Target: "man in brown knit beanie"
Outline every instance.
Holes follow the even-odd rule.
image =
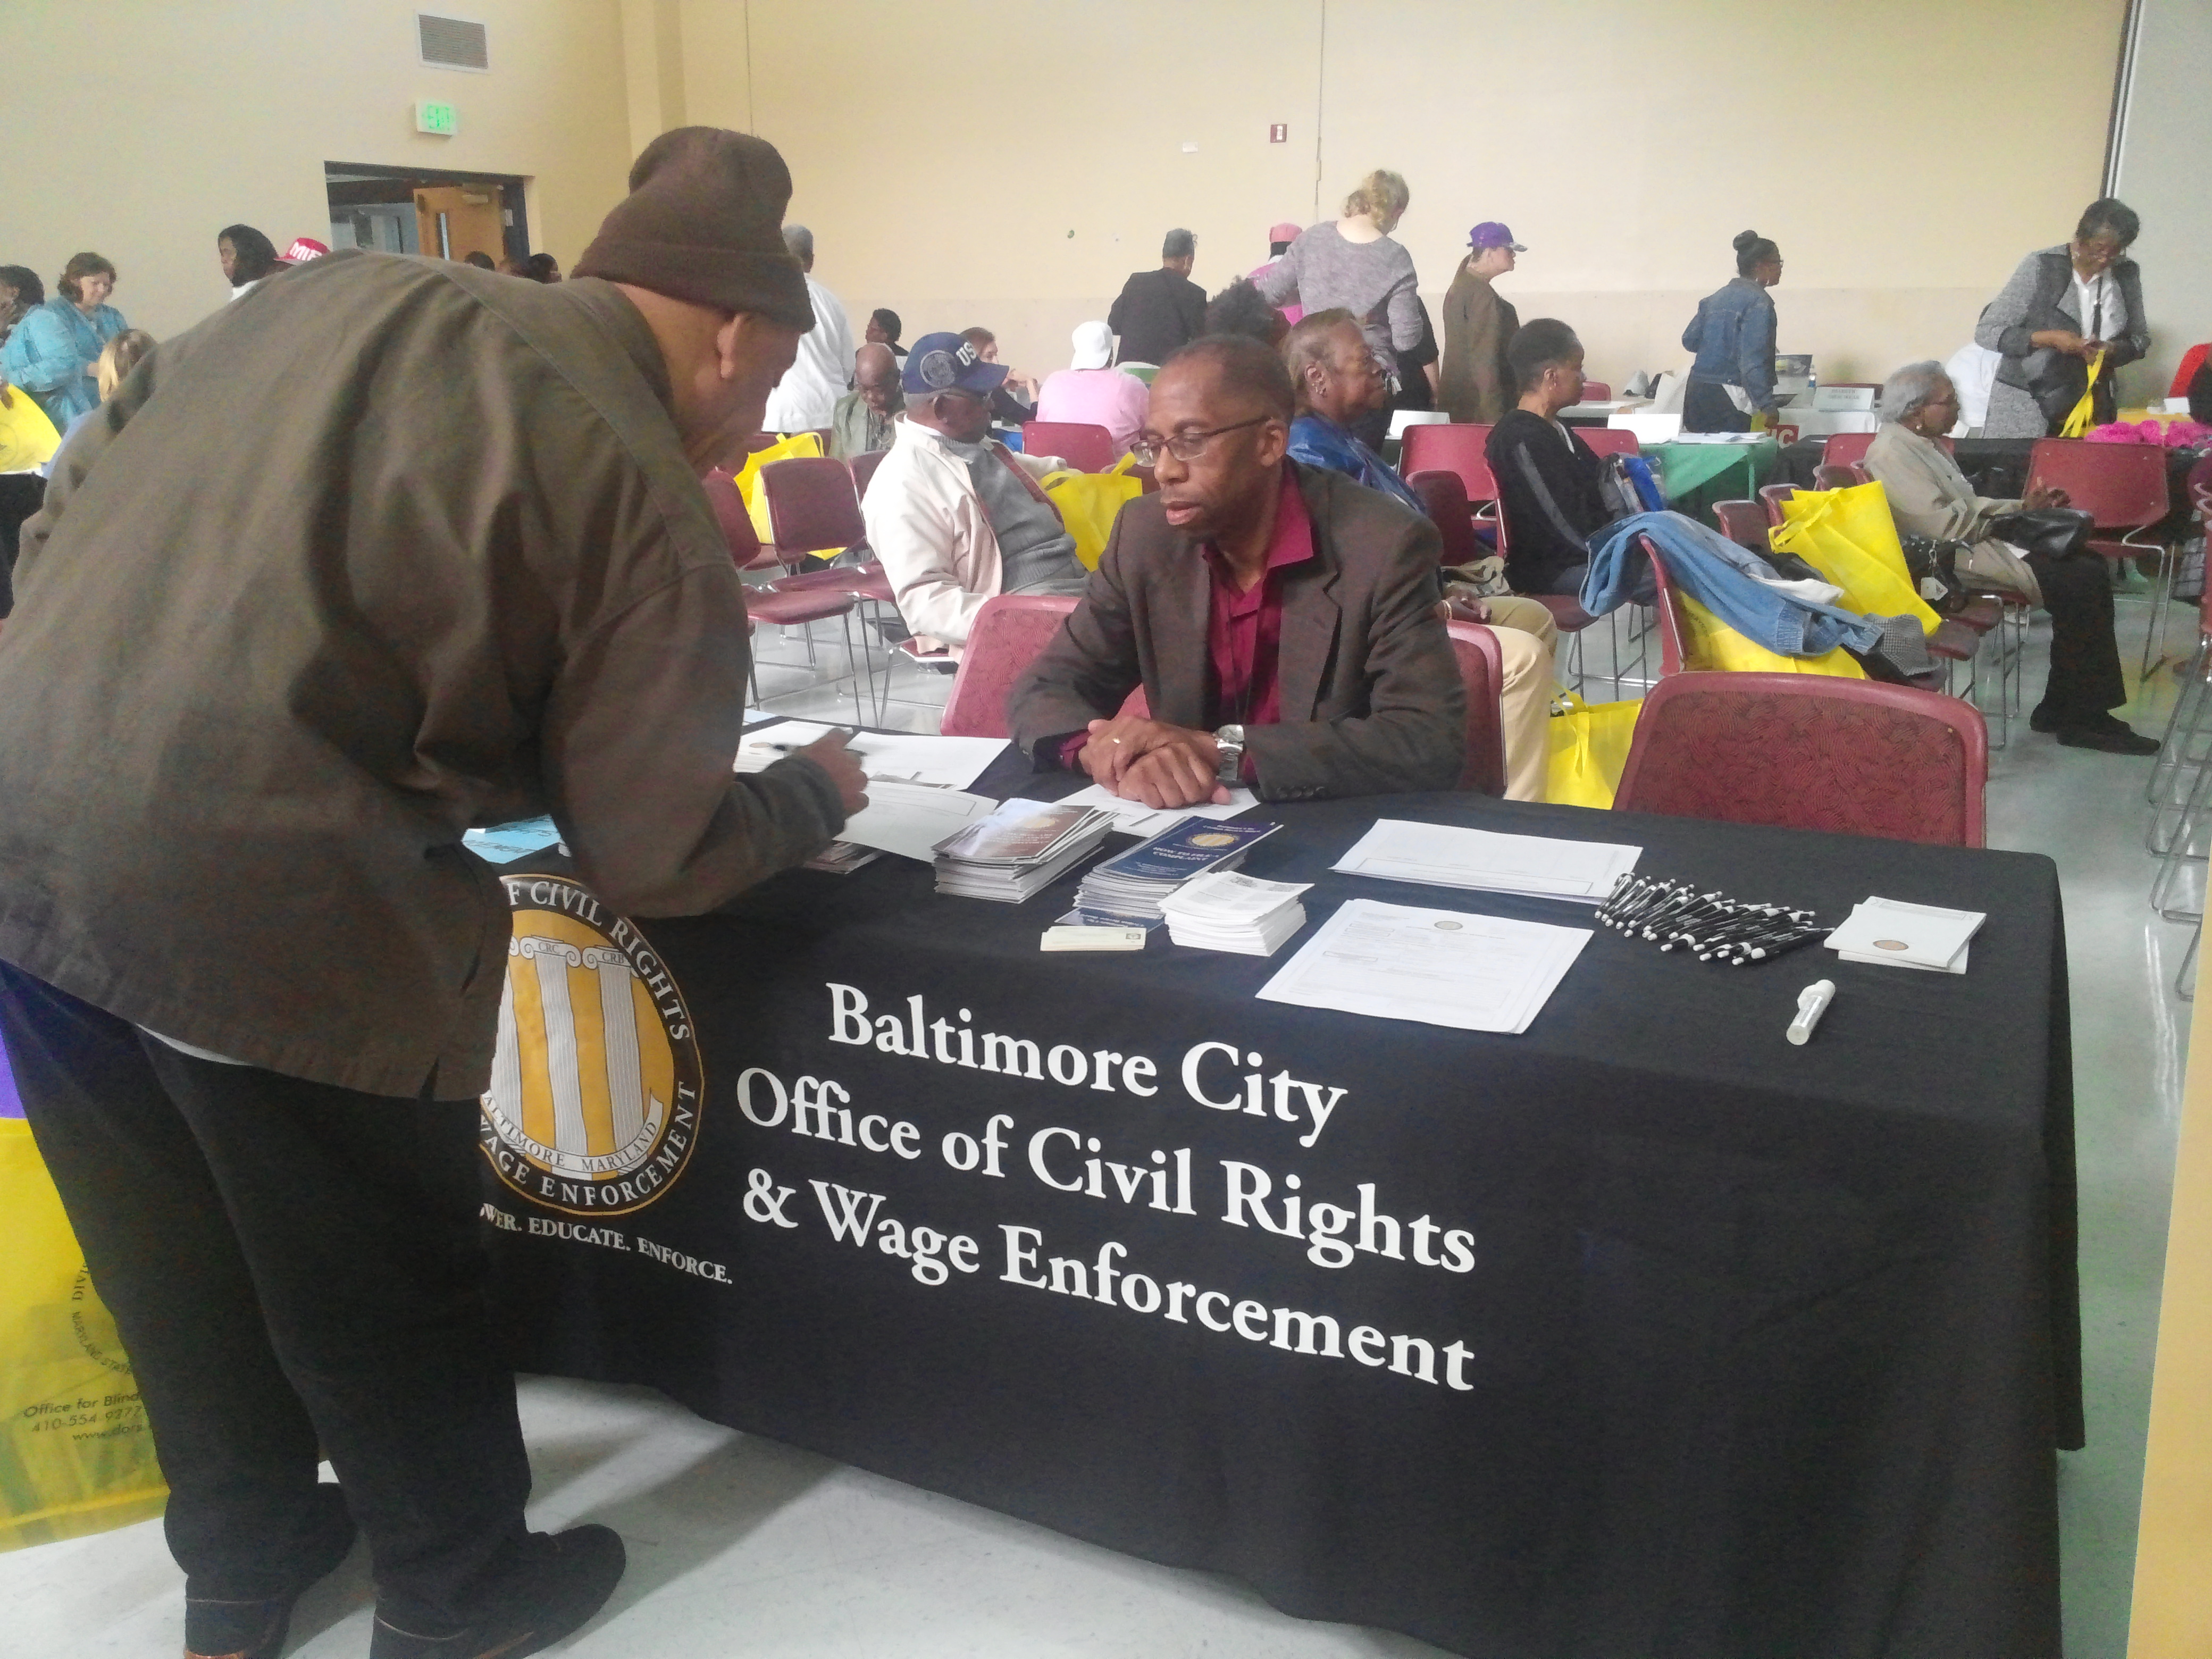
[[[692,127],[656,139],[570,281],[550,287],[447,262],[349,251],[283,271],[154,354],[68,451],[23,538],[0,692],[0,1028],[37,1140],[129,1352],[170,1491],[166,1535],[185,1576],[185,1652],[275,1659],[296,1598],[366,1534],[379,1586],[372,1659],[520,1659],[580,1626],[609,1596],[623,1568],[622,1540],[603,1526],[528,1533],[529,1463],[484,1302],[477,1146],[510,958],[510,895],[462,841],[467,829],[549,813],[615,941],[620,916],[694,914],[817,853],[864,802],[860,772],[834,737],[752,775],[733,775],[749,668],[744,596],[698,475],[739,455],[811,314],[779,228],[791,181],[773,147],[736,133]],[[607,1164],[550,1121],[539,1125],[600,1208],[622,1208]],[[562,1029],[550,1064],[599,1051]]]

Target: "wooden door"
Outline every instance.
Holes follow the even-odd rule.
[[[485,253],[497,264],[506,254],[499,189],[495,185],[465,185],[419,188],[414,192],[420,247],[422,254],[459,260],[473,251]]]

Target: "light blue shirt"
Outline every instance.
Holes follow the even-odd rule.
[[[88,370],[95,364],[106,343],[128,326],[120,312],[103,303],[88,319],[67,298],[58,296],[33,309],[9,335],[0,352],[0,372],[9,382],[28,392],[59,431],[67,428],[73,419],[100,404],[98,388]]]

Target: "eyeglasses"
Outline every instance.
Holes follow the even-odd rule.
[[[1158,441],[1148,434],[1140,434],[1130,447],[1129,453],[1139,465],[1155,466],[1163,453],[1185,463],[1195,461],[1204,454],[1213,439],[1227,434],[1262,424],[1276,416],[1264,415],[1243,422],[1209,430],[1193,432],[1183,431]]]

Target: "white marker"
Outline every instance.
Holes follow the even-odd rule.
[[[1808,1042],[1835,994],[1836,986],[1832,981],[1823,979],[1808,987],[1800,994],[1796,1018],[1787,1030],[1788,1042],[1801,1046]]]

